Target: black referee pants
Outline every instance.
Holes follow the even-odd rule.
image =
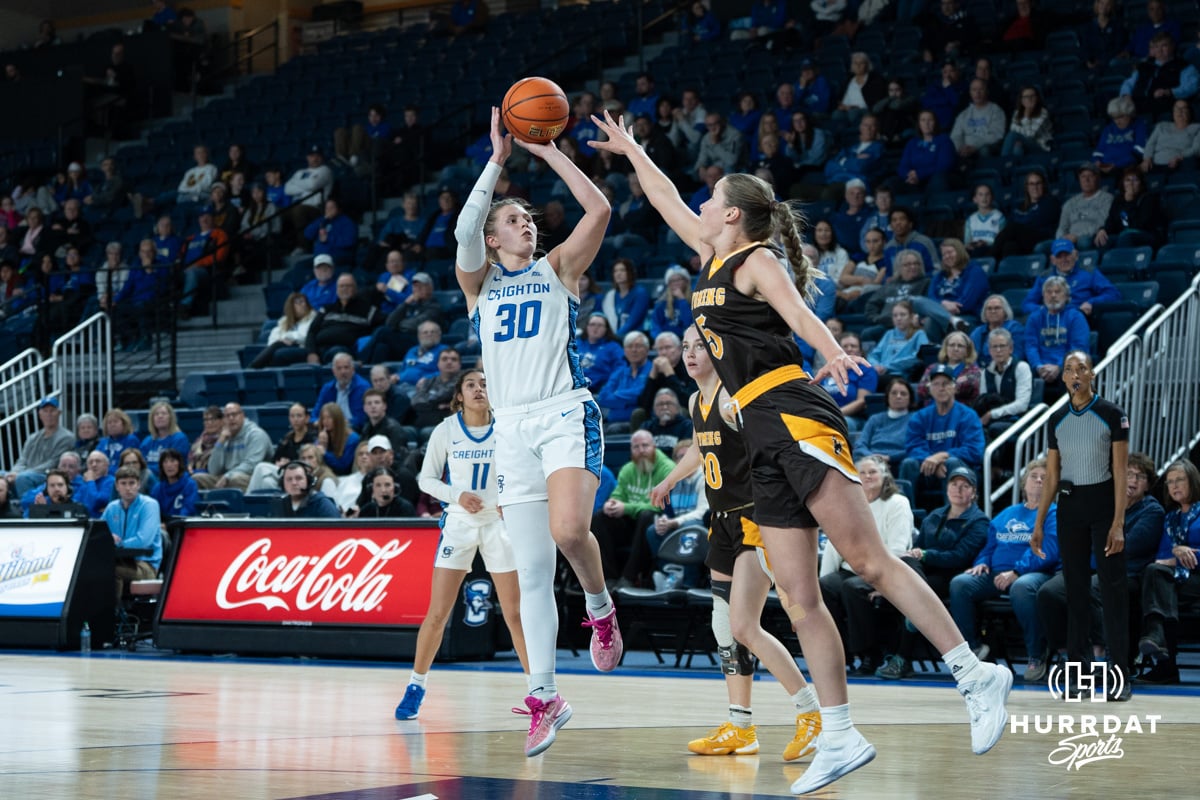
[[[1124,551],[1108,557],[1104,552],[1115,509],[1113,481],[1106,483],[1072,487],[1070,493],[1060,492],[1057,508],[1057,531],[1068,605],[1067,644],[1069,660],[1087,664],[1093,660],[1089,640],[1091,584],[1090,560],[1094,556],[1102,606],[1103,625],[1109,665],[1119,667],[1126,681],[1130,680],[1128,612],[1128,597],[1126,585],[1126,559]]]

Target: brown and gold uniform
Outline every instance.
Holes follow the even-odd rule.
[[[731,575],[738,554],[763,546],[759,529],[753,518],[754,504],[748,455],[742,435],[724,422],[718,410],[699,393],[692,411],[695,443],[701,454],[708,502],[712,511],[708,553],[705,564],[712,570]]]
[[[780,260],[781,270],[787,267],[781,251],[761,241],[744,247],[724,259],[712,258],[702,269],[692,299],[693,316],[718,376],[732,397],[741,419],[751,470],[755,509],[754,518],[761,526],[816,528],[816,521],[806,507],[805,500],[822,482],[828,468],[834,468],[851,480],[858,482],[844,417],[829,393],[810,382],[810,377],[801,366],[801,355],[787,323],[767,302],[740,294],[734,284],[734,273],[753,251],[764,247]]]

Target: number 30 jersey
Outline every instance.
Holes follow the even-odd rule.
[[[523,269],[513,272],[494,262],[488,269],[471,318],[481,344],[483,365],[487,375],[488,393],[495,408],[504,409],[540,402],[589,385],[580,364],[575,338],[579,302],[560,280],[546,258],[542,257]]]
[[[711,509],[716,512],[745,508],[754,502],[751,480],[751,469],[745,441],[741,433],[725,423],[713,398],[706,404],[702,393],[697,393],[697,399],[692,410],[695,442],[701,454],[708,501]],[[715,395],[720,396],[720,384]]]

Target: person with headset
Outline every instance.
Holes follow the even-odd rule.
[[[319,518],[340,519],[341,517],[336,505],[330,498],[318,490],[316,476],[309,465],[301,461],[291,461],[280,470],[280,482],[284,489],[285,494],[281,497],[277,516],[283,518]]]
[[[363,481],[364,487],[370,487],[371,500],[358,509],[357,514],[353,515],[360,519],[373,518],[417,517],[415,508],[409,501],[398,495],[396,481],[387,468],[376,468],[367,474]]]

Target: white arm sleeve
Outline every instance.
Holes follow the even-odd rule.
[[[457,266],[465,272],[475,272],[483,268],[486,262],[486,252],[482,235],[484,223],[491,204],[494,188],[500,173],[500,166],[490,160],[484,168],[459,215],[455,230],[455,236],[458,244],[456,258]]]

